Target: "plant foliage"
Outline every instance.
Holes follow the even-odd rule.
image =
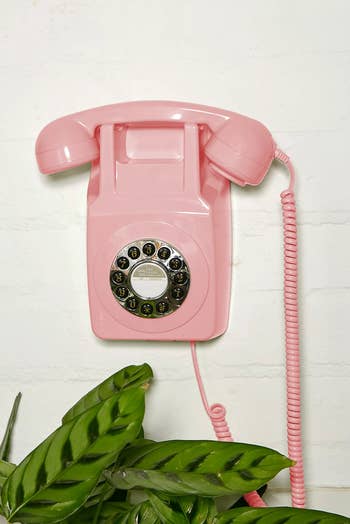
[[[263,485],[280,471],[292,465],[292,461],[277,452],[267,448],[246,444],[211,441],[170,441],[155,443],[147,443],[143,446],[130,447],[123,453],[118,462],[119,466],[113,473],[106,472],[107,479],[119,489],[143,488],[152,489],[171,494],[182,495],[194,494],[213,497],[231,494],[243,494],[256,489]]]
[[[22,395],[20,392],[16,397],[10,415],[2,442],[0,444],[0,460],[7,461],[9,460],[12,442],[12,437],[15,424]]]
[[[144,438],[143,424],[145,395],[154,373],[148,364],[123,368],[90,391],[64,415],[61,425],[17,466],[8,461],[20,396],[16,399],[0,450],[0,511],[10,523],[33,524],[239,524],[350,524],[349,518],[316,511],[286,508],[267,508],[259,509],[244,507],[245,501],[241,497],[232,508],[226,504],[227,510],[219,513],[216,498],[225,495],[240,497],[246,493],[259,488],[261,495],[270,480],[283,469],[294,465],[288,458],[269,448],[249,444],[208,441],[181,441],[155,442]]]
[[[301,510],[301,509],[277,507],[278,508],[245,508],[235,509],[224,513],[218,516],[216,523],[219,524],[279,524],[283,523],[294,524],[346,524],[350,522],[349,518],[314,510]]]
[[[78,401],[64,416],[62,420],[63,423],[68,422],[88,409],[113,396],[123,390],[142,386],[147,389],[153,377],[153,372],[150,366],[146,363],[140,366],[132,365],[122,369],[101,383],[101,384],[94,388]]]
[[[94,406],[60,427],[40,445],[17,467],[4,484],[1,495],[4,514],[9,520],[14,519],[31,524],[38,523],[60,522],[84,503],[96,485],[102,472],[115,461],[120,451],[138,435],[144,415],[144,389],[134,388],[117,394]]]

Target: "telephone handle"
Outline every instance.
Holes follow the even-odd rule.
[[[196,104],[156,101],[144,101],[110,105],[75,113],[51,122],[41,131],[36,144],[36,155],[39,168],[46,175],[66,170],[99,159],[101,146],[97,138],[97,130],[104,125],[152,125],[167,126],[192,124],[207,126],[211,134],[204,148],[205,154],[215,172],[242,186],[247,185],[258,185],[264,178],[275,156],[276,145],[268,129],[258,121],[233,112]]]

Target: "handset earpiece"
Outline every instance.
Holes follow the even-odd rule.
[[[226,123],[213,134],[205,146],[205,153],[211,164],[212,169],[240,186],[251,185],[255,186],[261,183],[270,167],[272,162],[275,157],[276,145],[269,131],[264,125],[257,121],[237,114],[229,119]]]
[[[36,157],[41,173],[50,174],[66,170],[98,159],[100,154],[98,144],[96,138],[92,136],[84,124],[71,118],[62,118],[51,123],[42,130],[36,142]]]

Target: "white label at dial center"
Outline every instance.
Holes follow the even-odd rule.
[[[132,271],[130,279],[131,285],[136,294],[140,297],[146,299],[154,299],[160,297],[166,290],[168,286],[168,279],[166,271],[158,264],[153,262],[145,262],[137,265]]]

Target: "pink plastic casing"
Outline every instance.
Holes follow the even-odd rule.
[[[36,153],[40,170],[44,173],[54,173],[91,161],[92,165],[88,194],[87,247],[89,296],[92,329],[99,338],[109,339],[188,340],[206,340],[222,334],[227,329],[231,281],[231,234],[230,179],[238,183],[256,185],[262,180],[274,157],[275,145],[269,131],[259,122],[234,113],[206,106],[172,102],[132,102],[102,107],[70,115],[53,122],[43,129],[37,140]],[[177,311],[161,319],[144,319],[131,314],[121,307],[112,294],[108,278],[111,265],[118,251],[128,243],[142,238],[163,240],[175,246],[184,256],[190,269],[191,283],[187,298]]]

